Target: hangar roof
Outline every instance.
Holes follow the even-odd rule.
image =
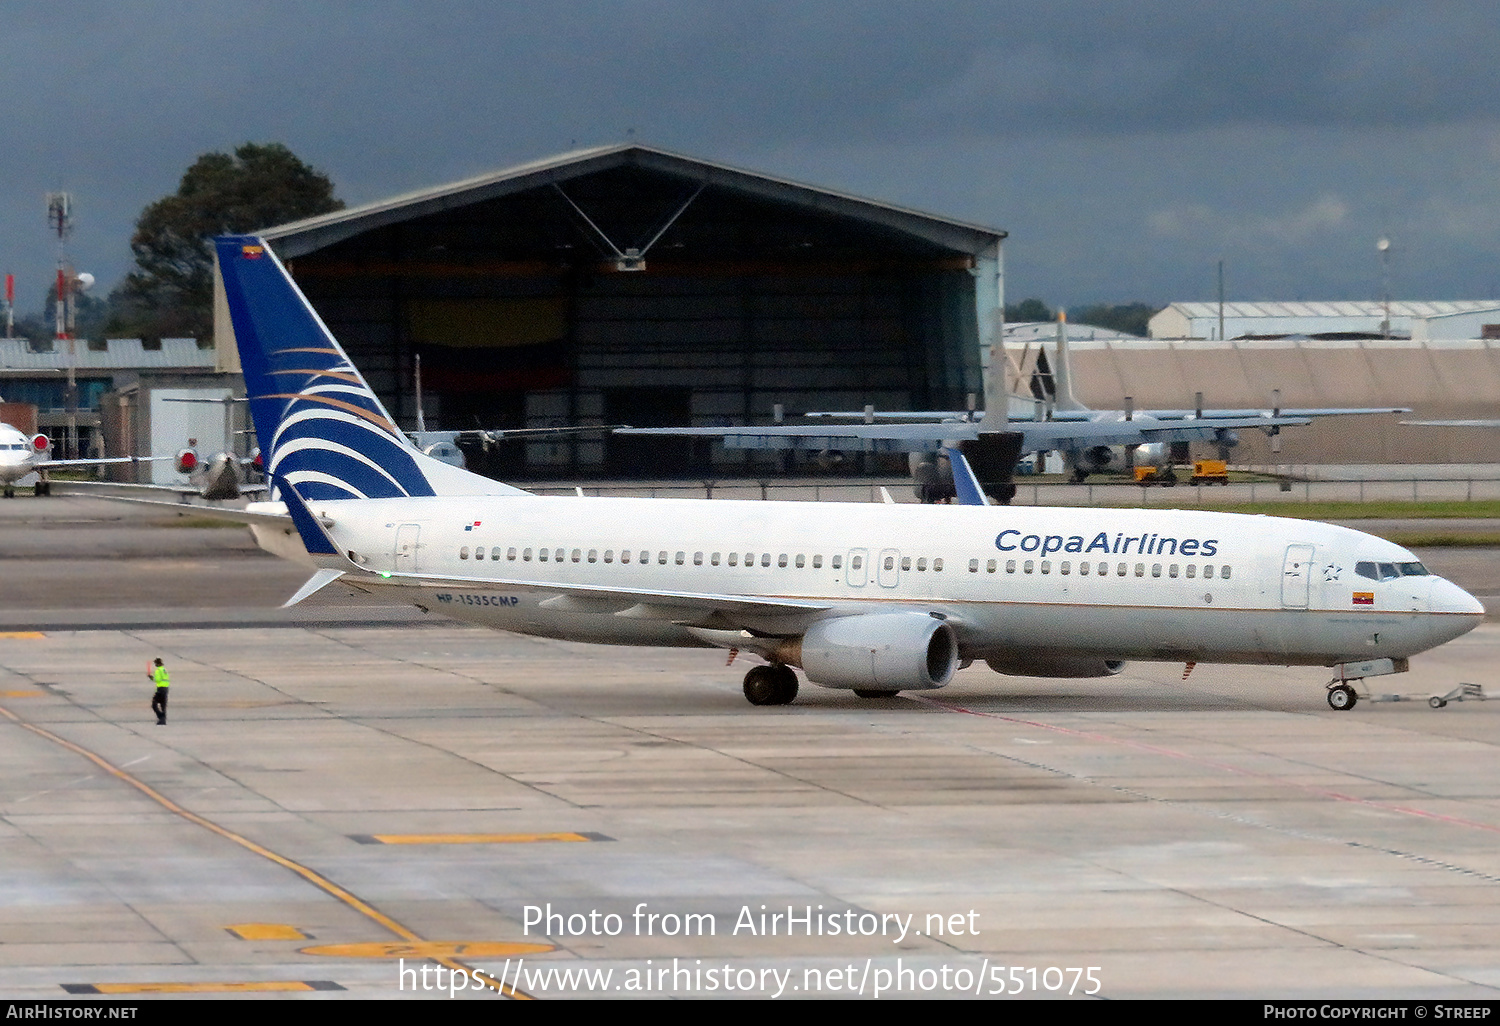
[[[260,232],[285,259],[302,256],[367,231],[419,217],[582,177],[601,171],[628,166],[648,170],[811,211],[850,218],[911,236],[952,250],[977,255],[1007,237],[1004,231],[938,217],[889,204],[635,144],[588,147],[437,187],[423,189],[371,203],[270,228]]]

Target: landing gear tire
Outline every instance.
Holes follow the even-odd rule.
[[[1351,686],[1344,684],[1329,689],[1327,693],[1327,701],[1330,708],[1336,711],[1346,711],[1354,708],[1358,699],[1356,692]]]
[[[798,682],[795,671],[781,663],[752,667],[744,678],[743,691],[751,705],[763,706],[790,704],[798,694]]]
[[[38,481],[34,487],[34,495],[37,497],[50,496],[50,482],[44,482]]]
[[[13,487],[8,486],[4,488],[4,498],[11,499],[15,497],[15,491]]]
[[[896,696],[900,693],[895,690],[869,689],[853,689],[854,696],[864,699],[888,699]]]
[[[1444,708],[1447,704],[1446,700],[1438,696],[1434,696],[1428,699],[1429,706],[1434,709],[1439,709]]]

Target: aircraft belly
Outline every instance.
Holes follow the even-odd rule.
[[[547,608],[541,604],[550,597],[550,593],[529,593],[521,589],[465,590],[416,588],[423,605],[435,612],[477,625],[529,635],[598,644],[667,647],[705,647],[703,642],[676,624],[665,620],[640,619],[568,608]]]
[[[1018,651],[1097,655],[1103,657],[1144,660],[1323,665],[1353,658],[1397,657],[1413,655],[1431,646],[1421,613],[1340,616],[1317,610],[1100,606],[1045,604],[1011,604],[989,608],[983,616],[966,615],[965,655]]]

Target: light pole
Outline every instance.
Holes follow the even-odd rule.
[[[1384,317],[1382,325],[1383,338],[1390,339],[1392,334],[1391,319],[1391,304],[1389,262],[1390,240],[1382,236],[1377,242],[1376,246],[1381,258],[1382,268],[1382,286]]]

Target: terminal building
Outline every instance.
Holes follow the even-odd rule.
[[[400,425],[415,427],[417,363],[428,429],[609,425],[656,426],[754,424],[817,409],[961,409],[969,395],[982,393],[981,356],[990,346],[1003,304],[1003,232],[635,144],[583,150],[271,229],[262,233]],[[511,442],[467,455],[477,470],[506,478],[724,474],[776,467],[780,456],[683,441],[601,436],[557,442]],[[214,329],[221,368],[238,369],[223,302]]]

